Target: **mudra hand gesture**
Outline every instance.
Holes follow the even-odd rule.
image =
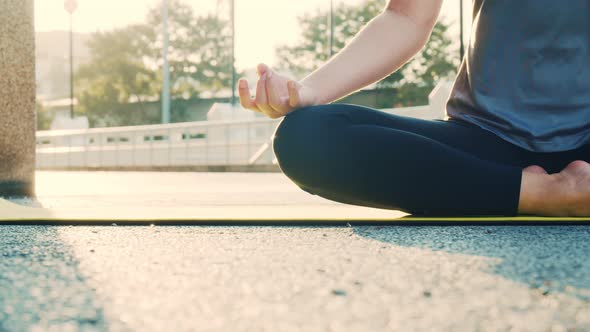
[[[269,117],[274,119],[284,116],[297,108],[317,104],[317,95],[308,87],[296,81],[283,76],[274,71],[262,63],[257,66],[257,71],[259,78],[256,87],[256,94],[253,100],[251,99],[247,79],[239,79],[239,93],[240,103],[244,108],[263,113]]]

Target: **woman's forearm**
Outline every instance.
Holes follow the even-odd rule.
[[[410,59],[424,46],[430,35],[432,26],[420,25],[406,16],[392,10],[384,10],[365,25],[345,47],[321,66],[300,81],[303,85],[308,86],[318,94],[318,103],[323,104],[332,102],[350,94],[366,86],[382,79],[398,69]]]

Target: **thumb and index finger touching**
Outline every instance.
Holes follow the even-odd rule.
[[[290,107],[295,107],[300,103],[299,92],[300,84],[293,80],[288,80],[287,82],[288,96],[282,97],[280,101],[288,103]],[[258,74],[261,75],[265,73],[270,74],[272,73],[272,69],[262,63],[257,66]]]
[[[245,108],[260,112],[264,112],[259,104],[260,102],[264,103],[268,103],[268,99],[269,97],[267,91],[264,91],[263,97],[266,99],[262,102],[259,95],[251,97],[247,80],[242,77],[239,81],[239,94],[241,105]],[[287,83],[288,96],[283,96],[279,98],[279,102],[287,104],[290,107],[295,107],[299,104],[300,100],[298,91],[300,87],[299,83],[293,80],[288,80]],[[272,74],[272,70],[265,63],[260,63],[257,67],[257,73],[260,79],[265,73],[267,80]],[[257,85],[257,94],[261,94],[262,90],[259,81]],[[259,99],[259,102],[255,101]]]

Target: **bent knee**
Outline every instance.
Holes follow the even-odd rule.
[[[317,122],[321,115],[317,106],[311,106],[299,109],[285,116],[276,129],[273,138],[273,149],[278,160],[291,159],[290,156],[300,154],[305,148],[306,143],[309,139],[309,135],[315,125],[317,127]]]
[[[322,109],[325,105],[316,105],[302,108],[295,111],[284,117],[275,131],[273,139],[273,149],[279,165],[282,171],[295,182],[299,178],[303,177],[306,169],[309,169],[320,163],[321,153],[320,138],[326,135],[326,131],[322,129],[328,121],[327,116]]]

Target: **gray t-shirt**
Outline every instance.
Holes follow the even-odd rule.
[[[590,0],[474,0],[473,23],[469,46],[462,62],[446,107],[447,115],[451,118],[458,118],[472,123],[495,134],[508,141],[531,151],[542,152],[553,152],[574,149],[590,142]]]

